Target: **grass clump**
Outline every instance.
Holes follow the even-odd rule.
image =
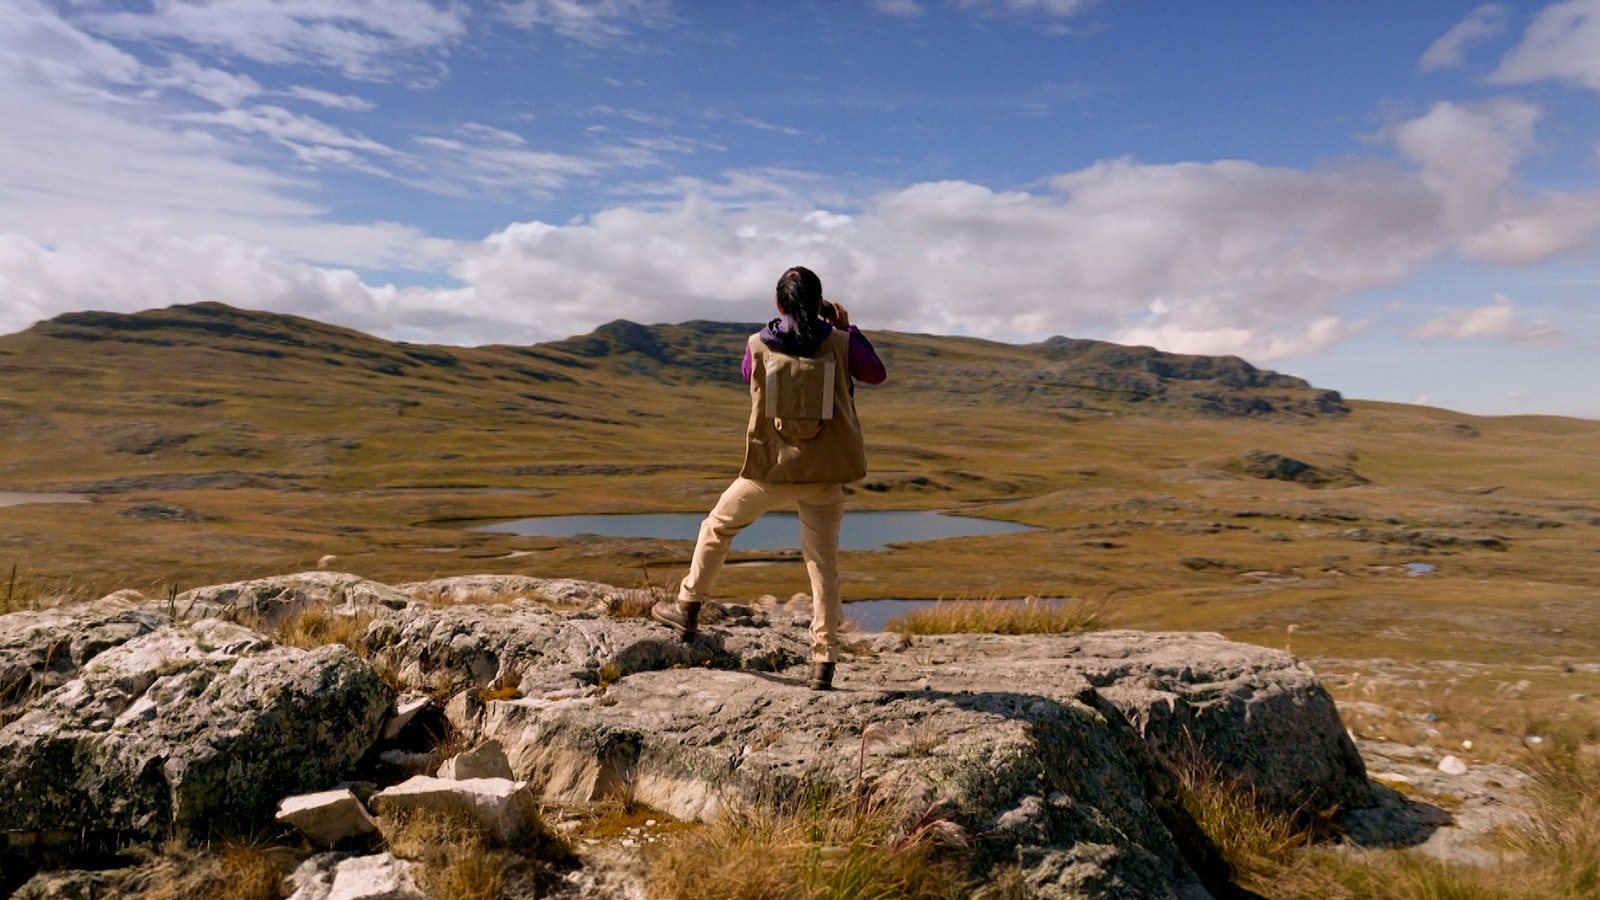
[[[414,863],[419,885],[431,900],[494,900],[513,892],[513,882],[525,881],[530,870],[568,864],[572,857],[570,847],[541,822],[537,822],[522,835],[509,843],[497,841],[485,828],[461,813],[416,810],[380,817],[379,823],[388,850],[396,856]]]
[[[1446,862],[1413,850],[1364,850],[1313,844],[1313,831],[1287,817],[1260,810],[1249,791],[1228,784],[1202,768],[1181,773],[1184,806],[1226,863],[1230,880],[1240,887],[1277,900],[1575,900],[1600,896],[1600,749],[1587,741],[1587,730],[1579,729],[1532,746],[1520,765],[1531,777],[1533,807],[1524,821],[1496,836],[1503,854],[1486,866]]]
[[[506,852],[494,847],[491,838],[484,829],[460,815],[415,812],[382,817],[380,824],[389,850],[397,856],[414,862],[421,886],[432,900],[496,900],[502,893]]]
[[[971,896],[975,886],[968,876],[965,837],[954,824],[931,813],[909,824],[891,806],[862,795],[842,796],[818,792],[799,798],[729,809],[715,822],[683,833],[656,848],[649,856],[649,894],[656,900],[813,900],[855,898],[859,900],[952,900]]]
[[[1043,599],[1031,597],[1023,599],[944,600],[890,619],[886,629],[905,635],[924,634],[984,633],[1013,635],[1071,633],[1096,630],[1106,627],[1107,601],[1103,599]]]

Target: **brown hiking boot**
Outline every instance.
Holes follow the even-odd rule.
[[[811,690],[832,690],[832,682],[836,666],[835,662],[826,662],[814,661],[811,665],[809,686]]]
[[[663,599],[656,602],[650,609],[651,618],[675,628],[682,632],[685,639],[693,638],[697,633],[699,612],[702,604],[697,601],[676,601]]]

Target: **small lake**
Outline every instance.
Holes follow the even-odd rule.
[[[1018,523],[925,511],[847,511],[841,524],[840,543],[841,550],[884,551],[889,544],[1023,532],[1035,529]],[[694,541],[705,515],[698,513],[673,513],[665,514],[638,514],[543,516],[479,527],[472,530],[533,536],[569,537],[587,534],[602,536]],[[798,549],[800,529],[796,512],[771,512],[763,516],[733,539],[736,551]]]
[[[71,503],[85,503],[90,501],[86,495],[67,493],[55,493],[0,491],[0,507],[4,507],[33,504]]]

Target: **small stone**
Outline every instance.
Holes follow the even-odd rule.
[[[1458,758],[1452,755],[1446,755],[1438,764],[1438,770],[1448,775],[1457,776],[1463,775],[1467,773],[1469,769],[1468,765]]]

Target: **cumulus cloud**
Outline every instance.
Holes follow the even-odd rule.
[[[1470,46],[1504,31],[1509,11],[1503,4],[1491,3],[1480,6],[1437,40],[1425,51],[1418,64],[1419,70],[1425,72],[1464,66],[1466,51]]]
[[[1478,338],[1501,339],[1517,343],[1547,343],[1561,339],[1561,332],[1554,324],[1545,319],[1529,320],[1509,297],[1496,293],[1490,304],[1474,308],[1446,309],[1411,330],[1408,335],[1419,340],[1461,340]]]
[[[1437,103],[1424,115],[1397,125],[1389,132],[1402,156],[1420,166],[1422,182],[1444,203],[1444,227],[1464,255],[1510,265],[1524,265],[1589,244],[1600,221],[1600,192],[1546,193],[1532,196],[1521,190],[1515,168],[1536,146],[1534,127],[1543,114],[1539,106],[1523,101],[1503,98],[1475,104]]]
[[[1521,84],[1547,80],[1557,80],[1594,90],[1600,90],[1600,0],[1568,0],[1550,6],[1539,13],[1516,46],[1501,62],[1491,76],[1491,81],[1504,84]]]

